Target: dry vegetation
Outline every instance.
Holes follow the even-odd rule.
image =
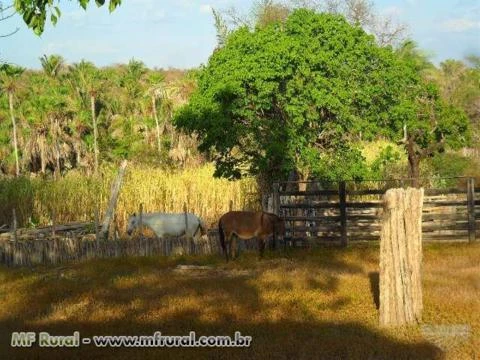
[[[479,245],[427,245],[424,254],[424,324],[468,324],[472,330],[467,340],[439,336],[428,339],[422,335],[421,326],[390,330],[379,328],[374,289],[378,279],[378,245],[357,245],[346,249],[326,248],[275,254],[269,253],[267,259],[259,262],[254,254],[243,254],[237,262],[225,264],[219,256],[196,258],[132,258],[91,261],[65,266],[14,270],[0,267],[0,359],[47,358],[141,358],[315,359],[477,359],[480,346],[480,306]],[[67,335],[78,329],[83,336],[112,334],[149,335],[159,329],[163,334],[183,335],[194,329],[199,334],[232,334],[237,330],[254,337],[251,349],[98,349],[88,345],[75,350],[10,349],[10,332],[19,330],[48,331],[52,334]],[[179,264],[209,264],[213,269],[181,271],[174,269]]]
[[[252,195],[255,191],[255,183],[253,179],[246,179],[239,181],[230,181],[213,177],[213,165],[176,171],[158,169],[145,166],[130,165],[127,169],[127,174],[122,187],[117,209],[119,230],[123,231],[129,214],[137,212],[141,202],[145,212],[162,211],[171,213],[183,211],[183,204],[187,203],[187,208],[201,217],[210,225],[229,209],[229,202],[232,201],[235,209],[249,208],[255,205],[257,199]],[[54,211],[58,223],[73,221],[94,221],[95,205],[98,203],[102,214],[105,209],[109,199],[112,180],[116,173],[116,169],[103,169],[103,175],[99,178],[89,177],[74,171],[56,181],[34,178],[0,179],[0,225],[11,223],[11,209],[15,206],[21,227],[31,223],[45,225],[50,223]]]

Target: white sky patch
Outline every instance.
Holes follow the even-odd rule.
[[[69,11],[61,14],[61,20],[69,22],[75,26],[81,26],[85,25],[86,16],[86,12],[82,9],[77,9],[79,10]]]
[[[401,15],[402,13],[403,15],[403,10],[402,8],[398,6],[392,5],[381,10],[382,15],[387,16],[391,16],[396,17]]]
[[[149,6],[155,5],[156,1],[154,0],[129,0],[130,3],[137,5],[141,5],[145,6],[146,5],[151,5]]]
[[[480,29],[480,21],[476,21],[464,18],[458,18],[454,19],[450,19],[446,21],[443,22],[441,26],[444,30],[454,32],[462,32],[467,31],[473,29]]]
[[[161,20],[165,18],[166,17],[166,13],[164,9],[160,9],[153,12],[152,16],[154,21],[159,20]]]
[[[86,41],[73,41],[69,42],[51,42],[46,45],[43,49],[43,53],[48,54],[60,54],[64,55],[66,52],[68,55],[73,54],[77,55],[85,54],[85,56],[89,56],[101,54],[104,55],[109,55],[118,53],[118,49],[112,46],[107,46],[101,43]]]
[[[204,14],[211,13],[212,9],[212,6],[209,4],[201,4],[200,7],[200,12]]]

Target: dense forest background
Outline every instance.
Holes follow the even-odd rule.
[[[0,71],[1,90],[0,107],[0,173],[7,175],[16,175],[15,147],[13,136],[15,124],[19,159],[19,173],[36,175],[63,174],[75,168],[90,175],[96,171],[96,151],[98,165],[111,164],[125,158],[137,163],[165,168],[178,168],[195,167],[209,162],[209,156],[198,152],[196,136],[187,135],[176,129],[172,121],[175,110],[187,102],[196,87],[197,68],[188,71],[172,69],[149,69],[140,61],[132,59],[129,63],[100,68],[87,61],[68,65],[59,54],[40,57],[43,71],[23,69],[12,65],[3,65]],[[480,58],[472,57],[464,60],[448,60],[441,63],[438,67],[428,61],[424,66],[423,75],[438,85],[442,98],[464,110],[471,124],[473,136],[471,146],[458,151],[439,154],[427,160],[422,168],[422,176],[447,176],[476,175],[478,153],[480,117]],[[368,177],[402,177],[406,172],[406,160],[404,150],[395,144],[379,138],[362,144],[362,152],[371,171]]]
[[[17,131],[20,173],[45,174],[54,173],[63,174],[72,169],[79,169],[88,173],[94,172],[96,167],[95,154],[97,150],[97,161],[102,164],[109,163],[125,158],[152,165],[180,167],[197,165],[204,160],[196,151],[195,139],[176,131],[171,122],[172,115],[176,108],[186,102],[195,85],[195,71],[147,69],[142,62],[132,59],[129,63],[98,69],[93,63],[85,61],[75,64],[66,64],[61,55],[51,55],[40,58],[43,71],[26,70],[10,65],[4,65],[1,76],[2,90],[0,121],[0,171],[5,174],[15,174],[15,159],[13,139],[13,124],[10,120],[14,118]]]

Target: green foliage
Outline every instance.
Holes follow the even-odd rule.
[[[171,114],[177,105],[185,102],[184,85],[188,88],[192,85],[192,77],[184,72],[175,70],[167,71],[147,69],[140,61],[132,60],[126,65],[103,68],[98,68],[92,63],[84,60],[76,64],[66,64],[60,55],[51,55],[40,58],[43,71],[32,71],[5,64],[0,67],[1,92],[0,97],[0,173],[11,174],[15,163],[12,142],[12,122],[4,120],[10,118],[8,93],[12,93],[19,140],[21,172],[43,173],[48,174],[56,168],[58,156],[60,169],[63,173],[76,168],[91,171],[93,164],[93,131],[91,107],[91,97],[94,96],[98,133],[98,145],[101,162],[115,162],[124,158],[157,165],[176,167],[190,164],[198,160],[194,139],[183,146],[171,122]],[[158,141],[152,105],[152,96],[158,96],[156,109],[163,130]],[[181,162],[173,158],[171,152],[179,147],[186,153]],[[165,87],[173,89],[179,88],[177,92],[156,94]],[[157,145],[160,141],[161,147],[160,152]],[[190,149],[182,149],[187,144]]]
[[[397,54],[410,69],[420,76],[419,80],[410,83],[405,89],[400,102],[392,111],[394,115],[386,125],[380,128],[382,134],[392,140],[399,140],[403,132],[403,138],[402,142],[405,146],[409,161],[409,177],[418,179],[420,172],[420,162],[439,153],[443,152],[450,148],[456,149],[470,144],[471,138],[471,127],[466,113],[449,99],[441,94],[441,90],[431,74],[435,72],[433,65],[428,62],[425,56],[415,49],[414,43],[408,42],[398,50]]]
[[[62,14],[59,7],[60,0],[14,0],[14,5],[17,12],[22,16],[23,20],[37,35],[41,35],[43,33],[46,20],[48,15],[50,15],[50,20],[54,26]],[[122,0],[110,0],[108,8],[110,12],[114,11],[116,7],[120,5]],[[77,0],[80,6],[85,10],[90,1],[91,0]],[[100,7],[105,4],[105,0],[95,0],[96,5]]]
[[[479,133],[480,127],[480,108],[478,105],[480,102],[480,61],[478,57],[470,56],[467,58],[468,64],[458,60],[447,60],[441,63],[439,69],[436,69],[430,73],[430,78],[438,85],[441,96],[446,102],[462,109],[467,115],[472,128],[475,130],[473,140],[476,145],[480,143]]]
[[[244,27],[232,33],[228,38],[225,46],[214,53],[200,75],[198,90],[193,95],[189,104],[177,114],[176,123],[185,130],[198,133],[201,140],[200,149],[205,152],[213,152],[218,175],[234,179],[246,174],[267,174],[272,178],[281,178],[294,169],[302,174],[313,174],[321,178],[362,178],[366,171],[360,153],[352,146],[358,133],[371,140],[378,134],[379,128],[392,121],[402,124],[402,119],[392,119],[392,109],[400,104],[407,85],[418,80],[417,72],[400,61],[390,48],[381,48],[376,45],[373,37],[368,35],[359,27],[351,26],[340,16],[317,14],[304,10],[296,10],[285,22],[272,24],[252,31]]]
[[[402,154],[396,149],[392,145],[388,145],[382,149],[375,160],[371,164],[372,177],[380,179],[387,178],[386,171],[393,165],[399,162],[402,158]]]
[[[471,159],[465,157],[461,155],[454,153],[443,153],[435,155],[431,160],[430,163],[434,174],[440,177],[456,177],[465,175],[465,171],[468,169],[471,164]]]

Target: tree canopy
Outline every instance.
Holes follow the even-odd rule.
[[[439,142],[445,146],[460,144],[468,124],[461,110],[436,102],[435,86],[423,82],[413,57],[397,55],[390,46],[379,47],[372,36],[367,34],[358,26],[350,25],[342,16],[316,13],[306,10],[296,10],[286,20],[253,30],[243,27],[235,31],[226,39],[225,46],[214,53],[200,75],[198,88],[187,105],[180,110],[175,119],[177,125],[200,136],[200,150],[212,153],[216,163],[216,175],[231,178],[238,178],[247,174],[267,176],[269,180],[283,178],[293,170],[304,178],[311,174],[324,179],[347,179],[364,177],[366,173],[361,154],[356,145],[358,139],[372,139],[380,135],[399,142],[406,126],[417,151],[441,151],[442,146],[434,147],[431,142]]]
[[[353,146],[351,134],[373,130],[367,125],[388,120],[388,109],[398,100],[398,90],[405,87],[406,79],[417,77],[415,73],[401,66],[390,49],[378,47],[370,36],[359,27],[349,25],[341,16],[315,13],[307,10],[297,10],[283,23],[277,23],[251,31],[246,26],[232,33],[223,47],[213,54],[200,76],[198,90],[192,97],[189,105],[185,106],[176,117],[177,126],[200,133],[202,151],[214,150],[218,175],[234,179],[246,174],[272,174],[277,178],[294,169],[305,176],[311,172],[332,177],[354,178],[362,176],[361,153]]]
[[[27,26],[33,30],[38,35],[43,33],[45,24],[49,15],[49,17],[51,22],[55,25],[62,14],[59,6],[60,0],[14,0],[14,5],[16,10],[22,17]],[[108,5],[109,11],[112,12],[116,7],[120,5],[122,0],[109,0]],[[90,0],[76,0],[83,9],[86,9],[88,4],[90,3]],[[95,4],[99,7],[104,6],[107,1],[105,0],[95,0]]]

